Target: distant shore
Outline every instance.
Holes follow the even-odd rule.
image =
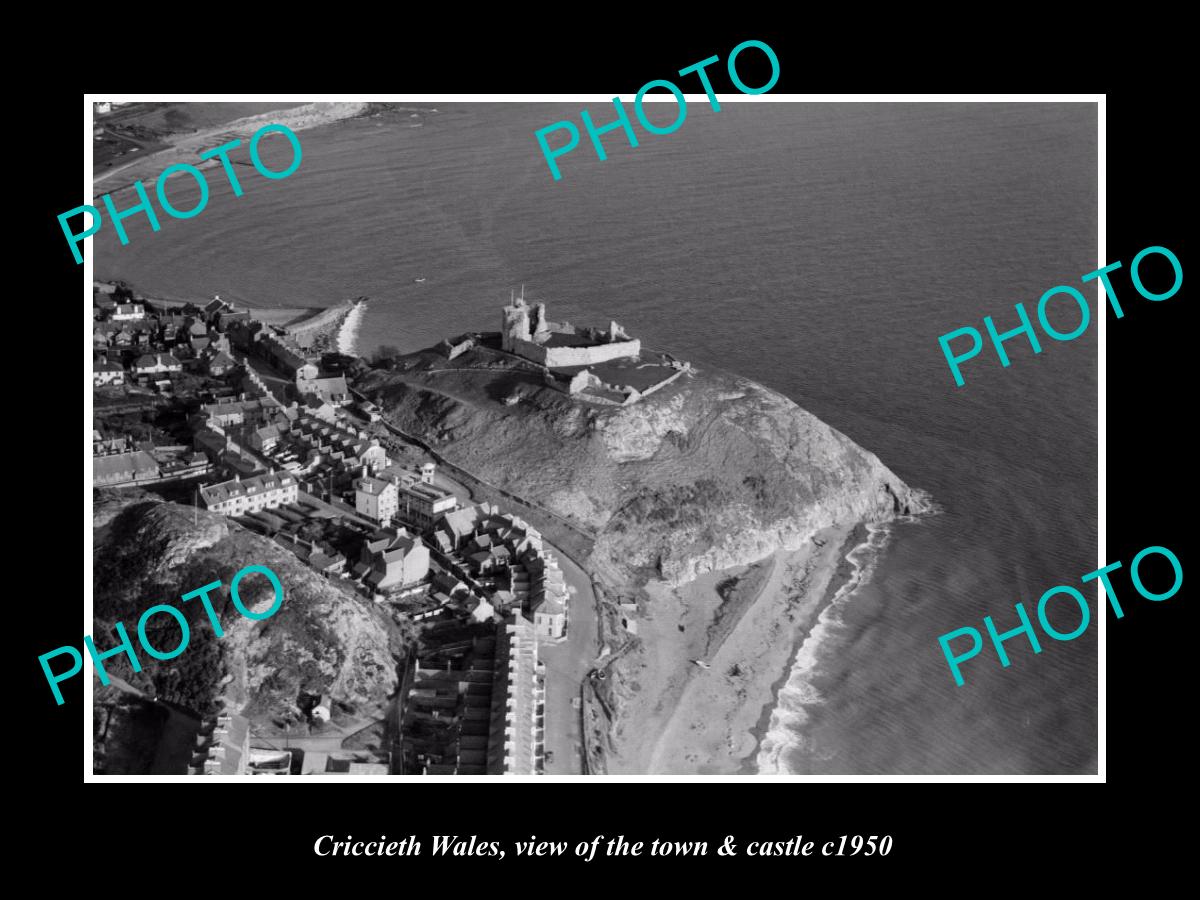
[[[607,759],[609,774],[755,774],[755,756],[767,728],[779,686],[785,684],[796,649],[832,596],[852,527],[827,527],[815,536],[822,544],[810,543],[798,549],[781,551],[753,566],[710,573],[675,589],[658,581],[647,585],[649,613],[639,621],[640,635],[653,654],[643,654],[637,669],[628,672],[629,694],[621,696],[614,743],[617,751]],[[753,567],[770,567],[760,574],[755,595],[722,599],[716,587],[731,578],[747,579]],[[736,618],[731,628],[721,622],[723,614]],[[722,611],[733,601],[743,608]],[[695,664],[695,658],[707,663],[707,669]]]
[[[132,185],[139,180],[146,181],[155,179],[169,165],[181,162],[203,169],[219,166],[217,159],[201,162],[197,158],[200,153],[235,139],[246,140],[265,124],[283,124],[295,132],[317,127],[364,114],[371,106],[365,102],[338,102],[334,103],[311,103],[237,119],[225,124],[171,137],[169,146],[143,156],[124,165],[95,175],[92,182],[97,192],[112,193]]]

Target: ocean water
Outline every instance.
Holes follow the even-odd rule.
[[[1009,369],[988,352],[965,364],[966,387],[955,388],[936,337],[992,314],[1001,330],[1017,326],[1016,301],[1032,311],[1043,291],[1097,268],[1096,112],[1086,104],[724,104],[717,114],[701,102],[671,136],[642,136],[635,150],[610,133],[604,163],[585,146],[559,160],[565,177],[552,181],[532,134],[538,127],[578,114],[580,104],[442,104],[301,132],[304,162],[287,180],[268,181],[244,168],[242,198],[214,178],[208,208],[189,221],[165,220],[156,234],[140,218],[127,220],[131,244],[120,247],[107,227],[96,239],[97,277],[122,277],[146,292],[178,297],[224,296],[263,306],[329,305],[350,296],[370,296],[357,341],[363,354],[384,343],[412,350],[466,329],[495,329],[511,288],[547,303],[554,319],[603,323],[614,317],[650,345],[735,371],[777,389],[875,453],[906,482],[933,495],[940,514],[878,530],[855,555],[860,575],[832,604],[801,648],[758,758],[762,770],[804,773],[1086,773],[1097,768],[1097,624],[1069,644],[1044,639],[1039,656],[1019,639],[1008,642],[1012,665],[1003,669],[990,649],[964,666],[966,685],[955,687],[937,636],[992,615],[1002,630],[1016,625],[1015,602],[1032,609],[1042,592],[1096,568],[1096,326],[1069,344],[1044,339],[1040,356],[1021,338],[1009,342]],[[1050,315],[1060,331],[1070,331],[1077,315],[1066,301]],[[1077,620],[1065,608],[1051,619],[1068,632]],[[172,182],[172,202],[185,209],[192,199]]]

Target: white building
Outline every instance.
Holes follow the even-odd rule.
[[[457,498],[452,494],[439,489],[426,482],[422,482],[398,486],[398,508],[397,513],[403,522],[422,532],[430,530],[433,526],[435,520],[445,513],[455,510],[458,505]]]
[[[93,364],[93,386],[102,386],[112,384],[124,384],[126,377],[125,369],[117,363],[103,359],[94,359]]]
[[[238,475],[233,480],[199,488],[200,498],[206,509],[229,516],[239,516],[297,502],[298,495],[298,483],[296,478],[287,473],[271,473],[241,479]]]
[[[178,373],[182,371],[182,363],[170,353],[157,353],[140,356],[133,364],[133,373],[138,374]]]
[[[355,505],[357,512],[377,522],[384,524],[390,523],[397,512],[398,504],[397,486],[393,481],[367,476],[354,480],[355,498]]]
[[[556,598],[548,597],[533,612],[534,629],[538,637],[553,640],[560,638],[564,635],[566,623],[566,608],[564,602]]]
[[[539,661],[537,637],[527,621],[518,616],[501,626],[497,641],[493,687],[492,732],[488,748],[488,774],[544,774],[545,665]]]
[[[145,317],[144,305],[137,303],[130,303],[128,304],[117,304],[114,309],[111,318],[114,321],[128,321],[139,320]]]

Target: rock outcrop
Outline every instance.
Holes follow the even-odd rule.
[[[94,507],[95,565],[94,639],[100,649],[116,644],[113,625],[122,621],[137,646],[136,624],[144,609],[160,602],[174,605],[187,615],[191,636],[187,650],[164,663],[140,653],[143,671],[135,674],[122,655],[106,661],[110,672],[153,695],[159,695],[202,713],[209,712],[216,697],[224,698],[226,708],[249,716],[260,733],[298,720],[296,702],[301,692],[328,693],[352,708],[384,703],[397,686],[397,657],[405,652],[412,635],[374,606],[314,572],[284,548],[219,516],[166,502],[140,491],[99,493]],[[257,622],[241,615],[229,600],[229,584],[236,571],[257,563],[274,571],[284,586],[284,603],[272,617]],[[249,574],[239,585],[239,594],[249,609],[266,608],[273,600],[273,589],[264,577]],[[181,595],[217,580],[224,587],[210,594],[225,636],[217,639],[199,600],[180,602]],[[179,642],[179,627],[165,613],[154,620],[162,626],[161,648],[172,648]]]
[[[381,403],[389,420],[484,479],[530,499],[598,534],[590,564],[605,580],[616,584],[651,575],[679,584],[705,571],[751,562],[780,548],[795,546],[828,524],[878,520],[921,510],[926,503],[873,455],[780,394],[741,377],[707,367],[686,375],[661,391],[628,407],[597,406],[546,387],[535,370],[499,360],[494,352],[474,350],[455,360],[456,371],[443,371],[446,362],[427,350],[398,359],[396,372],[374,371],[358,385]],[[521,400],[514,405],[502,401],[519,387]]]

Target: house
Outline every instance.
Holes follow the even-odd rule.
[[[157,320],[157,330],[162,341],[169,343],[176,341],[186,329],[186,317],[178,314],[161,314]]]
[[[204,775],[245,775],[250,752],[250,729],[249,720],[244,717],[236,715],[221,715],[217,719],[211,735],[196,738],[202,744],[208,744],[202,770]]]
[[[356,454],[361,464],[368,466],[373,472],[389,464],[386,451],[379,443],[378,438],[372,438],[369,443],[356,445]]]
[[[255,348],[255,344],[263,328],[262,323],[257,320],[244,321],[236,320],[230,322],[229,326],[223,336],[228,339],[233,346],[248,352]]]
[[[256,397],[243,400],[206,404],[201,407],[201,413],[209,422],[222,428],[232,424],[237,425],[247,421],[254,422],[264,421],[271,412],[279,408],[279,404],[269,397]]]
[[[157,353],[140,356],[134,363],[132,369],[135,374],[177,373],[182,371],[182,364],[174,355],[167,353]]]
[[[110,102],[97,102],[95,105],[95,114],[100,115],[108,114],[112,111],[112,106]]]
[[[377,522],[384,524],[390,523],[397,511],[397,484],[393,481],[380,479],[370,476],[365,476],[355,480],[353,484],[355,492],[355,508],[361,514]]]
[[[277,444],[281,436],[286,430],[279,425],[273,424],[259,428],[252,432],[248,440],[249,445],[254,449],[263,452],[271,451]]]
[[[540,638],[554,639],[561,638],[565,632],[566,607],[562,602],[553,598],[548,598],[533,611],[533,621],[535,634]],[[631,632],[636,634],[636,628]]]
[[[443,571],[437,571],[431,581],[431,590],[436,594],[443,594],[449,600],[458,597],[466,597],[471,593],[467,585],[451,573]]]
[[[485,599],[481,597],[473,596],[465,603],[464,608],[468,613],[471,620],[477,623],[487,622],[493,618],[496,609]]]
[[[344,406],[351,402],[351,398],[344,375],[334,377],[316,378],[298,384],[298,389],[303,393],[314,393],[325,403],[335,406]]]
[[[483,517],[489,514],[491,509],[486,503],[452,510],[443,514],[436,524],[437,529],[445,534],[451,546],[455,550],[459,549],[474,532],[477,522]]]
[[[93,487],[121,486],[156,480],[160,477],[159,465],[150,453],[143,450],[93,457]]]
[[[123,384],[127,378],[124,368],[117,363],[101,358],[93,359],[93,383],[95,387],[113,384]]]
[[[213,300],[210,301],[202,307],[202,311],[206,319],[210,319],[220,311],[229,305],[220,299],[219,295],[215,295]]]
[[[132,450],[130,437],[126,435],[121,435],[111,438],[103,438],[98,431],[93,431],[93,456],[103,456],[128,452]]]
[[[228,448],[228,437],[223,433],[219,433],[207,427],[196,429],[193,435],[193,446],[212,462],[219,462]]]
[[[311,382],[317,380],[319,373],[318,367],[280,337],[266,331],[259,342],[260,352],[278,369],[295,379],[298,386],[303,382]]]
[[[357,408],[360,413],[368,418],[370,422],[379,422],[382,418],[378,407],[369,401],[363,400],[357,404]]]
[[[432,529],[434,522],[442,515],[456,509],[458,505],[457,497],[451,493],[442,490],[425,483],[398,486],[398,506],[397,513],[403,522],[422,532]]]
[[[316,570],[328,575],[335,575],[344,573],[347,568],[347,558],[327,542],[314,545],[312,551],[306,560],[310,566]]]
[[[206,363],[206,367],[210,375],[216,377],[223,376],[232,370],[236,365],[235,361],[226,353],[222,351],[218,351],[208,358]]]
[[[213,317],[213,324],[216,330],[223,333],[229,329],[232,323],[244,323],[249,321],[250,317],[250,313],[248,309],[237,310],[231,306],[227,307],[218,311]]]
[[[109,328],[105,328],[111,323],[97,323],[93,328],[93,349],[97,351],[103,351],[108,347],[111,337],[117,329]]]
[[[562,637],[566,627],[566,612],[568,595],[563,574],[552,554],[540,552],[525,555],[524,564],[530,575],[531,583],[526,603],[527,613],[533,620],[536,635],[543,638],[554,639]]]
[[[327,542],[307,541],[295,535],[279,532],[274,538],[276,542],[296,555],[314,569],[325,574],[335,575],[345,571],[347,563],[346,557]],[[282,528],[284,524],[283,519],[264,511],[257,514],[258,518],[274,529]]]
[[[110,318],[115,321],[130,321],[143,319],[145,315],[145,309],[143,305],[139,303],[132,303],[120,304],[115,305]]]
[[[298,495],[298,482],[292,475],[280,473],[267,473],[243,478],[237,474],[233,480],[201,487],[199,491],[201,501],[206,509],[230,516],[238,516],[296,502]]]
[[[335,407],[325,402],[316,394],[310,392],[302,396],[306,414],[314,418],[330,424],[337,422],[337,412]]]
[[[364,582],[378,594],[385,594],[415,586],[424,580],[429,573],[429,549],[418,539],[401,529],[395,534],[384,532],[382,536],[364,543],[359,565],[355,569],[356,573],[365,570]]]

